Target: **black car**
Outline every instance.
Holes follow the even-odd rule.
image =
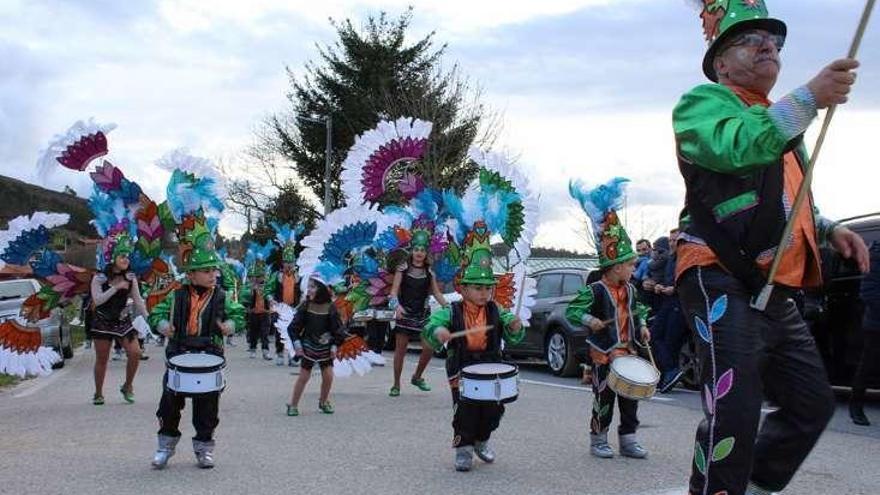
[[[530,325],[526,330],[526,335],[522,342],[514,346],[508,346],[504,351],[512,358],[540,358],[545,360],[554,375],[570,376],[576,373],[579,364],[586,360],[588,345],[586,341],[587,331],[583,327],[575,328],[565,318],[565,309],[573,299],[579,289],[585,286],[590,270],[561,268],[544,270],[531,275],[537,282],[536,302],[531,311]]]
[[[822,248],[824,286],[821,291],[806,293],[804,308],[805,318],[809,323],[832,384],[840,386],[849,386],[861,354],[861,327],[863,312],[863,304],[859,297],[860,286],[862,275],[851,260],[843,259],[829,248]],[[874,242],[880,242],[880,212],[847,219],[841,222],[851,230],[861,235],[868,245]]]

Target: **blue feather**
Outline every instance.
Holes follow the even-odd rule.
[[[347,225],[338,231],[333,233],[326,242],[321,255],[318,259],[342,266],[346,265],[346,256],[353,250],[364,247],[370,246],[376,234],[377,226],[375,222],[358,222],[358,223]]]
[[[592,189],[587,188],[580,180],[569,181],[569,194],[578,202],[595,226],[601,225],[604,220],[605,214],[612,210],[618,210],[623,207],[625,196],[625,185],[630,180],[622,177],[616,177],[606,183]]]
[[[445,256],[435,262],[432,266],[434,273],[438,281],[446,283],[453,281],[460,268],[458,264],[453,263]]]
[[[49,230],[42,225],[34,229],[22,231],[17,238],[10,242],[5,250],[0,256],[5,262],[17,265],[24,265],[34,253],[44,248],[49,240]]]
[[[30,265],[34,275],[40,278],[46,278],[57,273],[57,264],[63,262],[61,256],[55,252],[44,248],[38,255],[36,260],[31,261]]]

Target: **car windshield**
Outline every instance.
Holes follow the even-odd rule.
[[[35,292],[35,289],[31,281],[27,280],[15,280],[0,283],[0,301],[4,300],[19,299],[27,298]]]

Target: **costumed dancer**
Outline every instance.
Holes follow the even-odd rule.
[[[295,307],[299,304],[300,296],[298,288],[298,277],[296,263],[296,249],[297,241],[305,226],[299,225],[292,227],[273,222],[271,224],[276,233],[275,239],[281,250],[282,270],[276,274],[271,275],[275,278],[273,293],[271,295],[274,303],[279,303],[291,307]],[[276,328],[275,344],[276,356],[276,365],[284,365],[284,352],[283,337],[280,330]],[[288,359],[288,366],[295,366],[295,356],[290,355]]]
[[[324,270],[326,265],[319,265],[310,276],[305,300],[297,307],[295,315],[287,330],[293,346],[295,355],[301,359],[301,370],[294,384],[290,402],[287,406],[287,416],[299,416],[299,403],[305,387],[310,379],[315,363],[319,366],[321,374],[321,384],[318,408],[324,414],[334,414],[334,408],[330,400],[330,392],[334,378],[333,367],[338,347],[342,345],[347,336],[335,305],[332,300],[333,296],[330,286],[333,282],[332,275],[322,272],[332,272],[333,270]]]
[[[601,279],[582,288],[566,309],[566,317],[575,327],[585,326],[591,331],[587,339],[590,346],[590,355],[593,365],[592,374],[593,404],[590,425],[591,455],[602,458],[611,458],[615,455],[608,441],[608,432],[613,416],[614,403],[616,399],[621,417],[618,429],[620,455],[639,459],[647,457],[647,451],[637,442],[636,433],[638,425],[638,401],[617,395],[607,383],[612,361],[621,356],[638,354],[633,342],[637,340],[647,347],[651,335],[646,325],[647,308],[637,301],[637,291],[629,282],[636,267],[637,257],[629,238],[615,211],[623,206],[623,188],[628,179],[616,178],[590,191],[578,181],[571,182],[569,188],[571,196],[577,200],[591,221],[599,256]]]
[[[420,339],[422,348],[416,368],[410,380],[411,384],[423,391],[432,390],[422,375],[432,357],[433,352],[431,346],[419,338],[429,315],[428,298],[432,293],[439,304],[444,307],[448,305],[439,287],[435,276],[430,266],[429,247],[433,231],[433,221],[412,227],[411,234],[409,259],[395,267],[388,307],[395,310],[395,325],[392,330],[395,340],[395,349],[393,366],[394,380],[389,395],[393,397],[400,395],[400,379],[408,346],[412,336]]]
[[[222,199],[225,193],[222,180],[208,160],[191,156],[182,150],[175,150],[162,158],[157,164],[173,172],[167,188],[167,200],[162,206],[164,223],[168,229],[175,231],[179,245],[179,260],[186,275],[185,285],[167,295],[164,300],[155,306],[149,316],[151,326],[167,337],[166,355],[168,359],[183,353],[202,352],[223,356],[225,336],[244,326],[244,309],[217,286],[221,261],[213,242],[217,216],[223,209]],[[193,439],[193,448],[199,468],[212,468],[214,464],[214,431],[219,423],[219,392],[209,392],[192,398],[193,409],[192,420],[196,433]],[[163,393],[156,414],[159,421],[158,444],[152,463],[154,468],[163,470],[174,453],[181,434],[179,427],[181,412],[185,405],[185,398],[166,387],[167,373],[163,379]]]
[[[70,218],[67,214],[36,212],[31,215],[20,216],[10,220],[6,230],[0,230],[0,269],[8,265],[29,265],[40,284],[40,290],[28,297],[22,305],[19,316],[0,322],[0,372],[22,378],[33,376],[45,376],[51,374],[53,365],[62,361],[62,356],[51,348],[42,345],[42,334],[37,322],[50,317],[59,305],[70,302],[73,296],[87,294],[92,272],[84,269],[63,263],[60,256],[55,252],[47,248],[50,240],[50,229],[66,224]]]
[[[262,350],[262,358],[267,361],[272,360],[269,351],[268,338],[272,321],[270,296],[272,292],[272,274],[267,265],[267,259],[274,250],[274,245],[270,243],[262,244],[250,242],[245,258],[248,282],[242,293],[242,303],[247,309],[247,338],[250,358],[255,358],[258,343]]]
[[[228,255],[226,248],[222,248],[217,250],[222,262],[220,269],[221,285],[226,293],[228,298],[237,303],[241,301],[242,286],[246,278],[246,268],[242,262]],[[227,336],[226,341],[226,345],[230,347],[236,347],[234,340],[234,335],[243,332],[243,328],[237,328],[234,334]]]
[[[701,65],[711,84],[700,85],[685,93],[672,113],[679,166],[686,188],[686,206],[682,215],[678,249],[677,288],[685,317],[694,334],[701,371],[705,419],[698,426],[689,488],[691,494],[764,494],[784,489],[812,449],[833,414],[835,402],[820,355],[806,325],[791,298],[797,290],[821,285],[819,244],[825,240],[845,256],[855,258],[861,271],[868,271],[868,251],[858,235],[817,215],[809,195],[798,211],[790,211],[805,175],[806,153],[801,139],[819,109],[844,103],[855,79],[856,60],[835,60],[810,81],[773,103],[767,98],[779,75],[780,56],[787,32],[784,22],[769,17],[764,0],[707,0],[700,3],[703,25],[709,45]],[[763,312],[750,304],[767,282],[769,263],[781,246],[783,257],[772,282],[776,286]],[[779,246],[786,220],[794,215],[794,227],[784,245]],[[766,398],[779,407],[762,419],[761,405]]]
[[[488,463],[496,461],[496,453],[489,443],[490,436],[499,425],[505,410],[503,403],[464,400],[459,388],[462,369],[471,364],[501,361],[504,343],[515,344],[523,339],[535,291],[532,280],[526,281],[524,263],[534,231],[534,215],[537,211],[536,200],[531,194],[522,175],[501,155],[472,150],[470,156],[481,167],[480,174],[460,199],[452,190],[443,192],[443,208],[450,216],[448,223],[455,247],[447,252],[447,261],[457,255],[460,268],[456,276],[456,286],[463,299],[431,314],[421,336],[434,348],[447,347],[446,371],[453,401],[453,430],[454,466],[457,471],[469,471],[473,465],[473,454]],[[493,272],[491,241],[492,235],[497,235],[511,248],[508,259],[514,260],[513,272],[496,277]],[[465,334],[452,338],[452,332]]]
[[[125,402],[134,403],[133,381],[139,365],[141,349],[138,339],[138,332],[133,323],[132,309],[140,316],[147,315],[145,303],[141,295],[137,275],[130,270],[131,264],[130,257],[133,247],[127,225],[117,225],[114,229],[124,229],[117,231],[105,231],[102,227],[98,227],[98,232],[106,235],[100,247],[98,271],[93,278],[90,289],[93,309],[92,335],[96,357],[94,369],[95,392],[93,398],[93,405],[104,405],[103,386],[113,341],[119,341],[127,355],[125,381],[120,390]]]
[[[154,307],[150,315],[150,321],[157,331],[167,337],[166,357],[170,358],[186,352],[203,352],[224,356],[224,338],[234,332],[235,328],[243,325],[243,308],[225,295],[225,291],[217,286],[218,272],[221,261],[214,248],[212,237],[206,226],[197,221],[181,242],[181,260],[186,276],[186,284],[167,295],[163,301]],[[199,468],[212,468],[214,464],[214,431],[219,423],[219,402],[220,392],[211,392],[192,398],[192,421],[196,434],[193,438],[193,447]],[[151,464],[158,469],[163,469],[174,452],[181,435],[179,425],[186,398],[165,387],[156,414],[159,420],[158,447]]]

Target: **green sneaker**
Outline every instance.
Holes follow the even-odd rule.
[[[103,405],[105,404],[105,400],[104,400],[103,396],[98,395],[94,395],[93,397],[92,404],[96,406]]]
[[[291,405],[287,405],[287,410],[286,414],[291,417],[298,416],[299,414],[298,408],[295,407]]]
[[[398,397],[400,394],[400,389],[397,387],[391,387],[389,394],[390,397]]]
[[[427,392],[432,390],[430,386],[426,382],[424,378],[417,378],[413,377],[411,380],[411,384],[415,386],[421,390]]]
[[[123,396],[124,399],[127,403],[132,404],[135,402],[133,392],[125,390],[124,386],[120,388],[120,392]]]
[[[332,414],[334,413],[334,409],[332,405],[329,401],[319,404],[319,410],[323,413],[328,414]]]

